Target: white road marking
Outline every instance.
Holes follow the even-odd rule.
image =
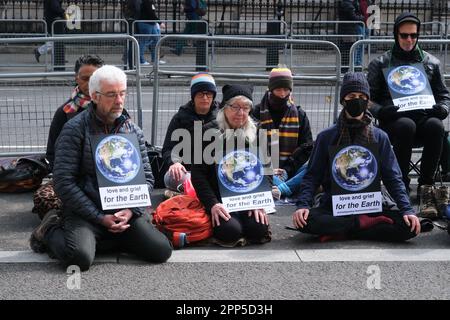
[[[425,261],[450,261],[450,249],[320,249],[298,250],[265,250],[225,249],[218,248],[209,250],[199,249],[185,249],[173,251],[172,257],[167,261],[170,263],[217,263],[240,262],[350,262],[362,262],[375,261],[398,262],[412,261],[416,262]],[[48,258],[47,254],[38,254],[31,251],[0,251],[0,263],[52,263],[58,261]],[[143,261],[122,255],[117,256],[113,255],[104,256],[100,255],[94,260],[98,263],[144,263]]]

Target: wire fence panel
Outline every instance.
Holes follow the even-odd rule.
[[[365,26],[363,22],[345,21],[326,21],[322,22],[308,21],[296,21],[291,23],[290,30],[290,36],[292,39],[313,40],[321,40],[335,43],[341,51],[342,67],[347,68],[349,59],[349,50],[354,41],[365,39]],[[296,67],[305,72],[312,68],[321,73],[334,74],[335,60],[334,52],[331,50],[325,51],[324,47],[318,46],[310,47],[303,45],[301,46],[293,46],[291,51],[292,57],[292,66]],[[355,29],[353,33],[347,34],[341,31],[347,28]],[[357,60],[360,60],[361,53],[357,52]]]
[[[266,53],[264,48],[262,52],[249,50],[253,45],[265,48],[273,46],[286,47],[291,44],[317,45],[328,46],[327,50],[335,50],[337,69],[334,65],[335,75],[327,77],[326,76],[314,77],[303,76],[294,69],[294,100],[306,110],[311,123],[314,136],[323,129],[332,124],[337,113],[337,94],[340,68],[339,61],[339,50],[334,44],[321,41],[281,40],[280,39],[225,37],[214,36],[208,37],[208,42],[224,49],[223,59],[235,66],[233,70],[215,65],[211,66],[212,70],[210,73],[214,76],[218,90],[216,101],[222,101],[221,87],[226,84],[234,82],[249,84],[254,86],[253,101],[255,105],[260,102],[267,89],[268,79],[270,68],[265,59]],[[166,64],[162,65],[157,64],[152,75],[153,79],[153,105],[152,110],[147,110],[145,105],[143,112],[145,128],[151,120],[152,144],[162,145],[169,122],[179,108],[190,100],[190,79],[195,73],[192,68],[190,72],[180,71],[175,71]],[[157,51],[164,46],[164,42],[176,39],[186,39],[199,40],[203,37],[167,36],[157,44]],[[246,55],[236,54],[237,49],[246,50]],[[251,73],[244,70],[251,70]]]
[[[30,73],[29,70],[22,71],[20,67],[10,67],[7,72],[0,72],[0,155],[13,155],[35,153],[45,153],[50,125],[56,109],[69,99],[75,85],[74,72],[48,72]],[[131,36],[100,36],[90,37],[86,36],[78,37],[74,36],[70,38],[37,38],[43,42],[50,41],[55,43],[60,42],[67,44],[71,42],[78,43],[96,43],[96,47],[78,47],[73,52],[73,58],[75,59],[84,54],[98,54],[96,48],[100,48],[103,42],[109,43],[113,41],[130,41],[137,48],[137,42]],[[142,113],[140,107],[142,103],[140,86],[139,67],[135,69],[127,71],[128,77],[128,93],[126,107],[135,122],[142,126]],[[0,39],[0,45],[7,43],[15,44],[34,43],[35,39],[31,38]],[[100,55],[108,64],[112,64],[113,54]],[[8,56],[9,60],[15,56]]]

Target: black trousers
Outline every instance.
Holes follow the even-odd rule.
[[[231,213],[231,218],[227,221],[220,218],[220,225],[213,228],[213,234],[215,238],[221,241],[226,242],[234,242],[243,237],[252,242],[260,242],[268,233],[268,225],[257,223],[253,215],[249,217],[248,215],[248,211],[243,212],[239,212]]]
[[[45,240],[49,250],[56,258],[62,262],[64,266],[75,265],[79,266],[82,271],[88,270],[92,263],[95,257],[96,249],[111,250],[115,250],[120,249],[135,254],[146,261],[154,263],[161,263],[166,261],[170,258],[172,250],[172,246],[167,237],[156,229],[151,223],[149,216],[134,217],[129,221],[130,227],[125,231],[117,234],[109,232],[106,228],[100,225],[92,223],[74,215],[64,217],[63,226],[51,229],[46,235]]]
[[[385,124],[381,123],[380,127],[388,133],[390,139],[402,173],[404,183],[408,190],[410,180],[408,176],[409,172],[409,163],[412,153],[413,146],[423,146],[423,150],[420,168],[420,176],[418,180],[419,185],[427,184],[431,186],[434,182],[434,177],[439,164],[445,132],[443,123],[440,119],[432,117],[415,120],[406,117],[402,117],[392,122]]]
[[[358,215],[353,215],[337,217],[333,216],[331,209],[320,207],[310,209],[307,224],[304,228],[298,230],[304,233],[319,235],[345,235],[351,238],[358,239],[384,241],[396,242],[401,241],[405,241],[411,238],[415,237],[415,233],[410,231],[410,227],[407,226],[402,217],[398,212],[385,212],[381,214],[369,214],[369,216],[375,216],[382,215],[391,218],[394,222],[393,224],[381,223],[374,226],[368,229],[360,230]]]

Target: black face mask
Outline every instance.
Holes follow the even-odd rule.
[[[359,98],[355,98],[357,99],[345,100],[344,99],[343,104],[344,108],[351,117],[356,117],[362,114],[367,108],[368,104],[368,100],[366,100]]]

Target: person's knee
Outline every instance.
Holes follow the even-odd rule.
[[[172,247],[170,243],[166,238],[164,241],[160,241],[159,243],[155,244],[157,248],[150,253],[147,257],[143,257],[148,261],[154,263],[163,263],[167,261],[171,256],[172,252]]]
[[[424,130],[423,130],[426,136],[425,138],[435,138],[444,137],[445,130],[443,122],[439,119],[435,118],[429,118],[424,125]]]
[[[396,120],[389,129],[390,136],[395,137],[399,140],[403,142],[404,142],[405,138],[407,140],[411,140],[413,139],[416,132],[416,126],[415,122],[411,119],[409,118],[403,117]],[[391,139],[394,140],[396,139]]]
[[[242,237],[242,227],[236,219],[232,218],[227,221],[221,219],[220,221],[220,225],[215,227],[214,226],[213,233],[215,238],[221,241],[226,242],[234,242],[238,240]]]
[[[91,251],[85,248],[77,247],[72,250],[66,263],[67,266],[71,265],[75,265],[79,267],[81,271],[88,271],[93,262],[95,256],[95,252],[91,252]]]

